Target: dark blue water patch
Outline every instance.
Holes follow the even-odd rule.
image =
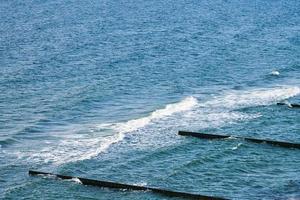
[[[10,145],[18,142],[19,141],[13,138],[1,138],[0,143],[0,148],[4,148]]]

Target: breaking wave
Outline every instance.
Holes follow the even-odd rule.
[[[198,102],[197,98],[193,97],[188,97],[177,103],[167,105],[163,108],[155,111],[144,117],[123,122],[89,125],[80,129],[72,128],[70,132],[61,134],[59,141],[57,139],[44,141],[44,148],[40,150],[29,148],[30,150],[16,153],[20,157],[26,158],[40,162],[47,162],[59,164],[92,158],[107,150],[113,144],[123,141],[127,135],[139,134],[144,140],[134,143],[143,146],[150,146],[154,144],[159,144],[164,145],[174,139],[177,131],[181,129],[196,130],[212,127],[220,127],[227,124],[250,120],[261,116],[259,113],[251,114],[236,111],[237,109],[256,106],[269,105],[289,98],[300,94],[300,87],[284,86],[286,87],[267,88],[263,88],[244,91],[226,91],[224,94],[216,96],[204,102]],[[198,99],[202,98],[198,96]]]

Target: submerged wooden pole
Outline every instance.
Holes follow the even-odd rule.
[[[223,135],[211,134],[202,133],[183,131],[179,131],[178,134],[184,136],[190,136],[205,139],[223,139],[232,137],[233,138],[237,138],[257,143],[265,143],[282,147],[289,148],[296,148],[300,149],[300,143],[294,143],[278,141],[268,140],[263,139],[259,139],[244,137],[227,135]]]
[[[151,191],[160,194],[173,197],[178,197],[191,199],[206,200],[226,200],[225,198],[219,197],[214,197],[197,194],[188,193],[182,192],[172,191],[164,189],[147,187],[143,186],[132,185],[120,183],[104,181],[89,179],[77,177],[62,175],[56,174],[37,171],[29,170],[29,175],[44,175],[53,176],[62,179],[76,179],[80,181],[83,185],[88,185],[100,187],[110,188],[119,189],[134,190],[147,191]]]
[[[292,108],[300,108],[300,104],[293,104],[281,103],[277,103],[277,105],[286,105]]]

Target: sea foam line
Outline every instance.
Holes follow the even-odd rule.
[[[225,124],[248,120],[259,117],[259,114],[249,114],[233,111],[236,109],[255,106],[268,105],[300,94],[300,87],[286,86],[285,87],[265,88],[256,89],[245,91],[229,91],[203,103],[199,103],[195,97],[188,97],[177,103],[167,105],[163,108],[150,113],[148,116],[123,122],[107,124],[93,125],[86,127],[86,131],[92,134],[77,134],[76,130],[63,134],[60,141],[45,141],[45,147],[39,150],[30,148],[28,152],[19,152],[19,156],[24,156],[31,160],[50,162],[61,164],[81,160],[89,159],[96,156],[105,151],[113,144],[124,140],[126,134],[137,131],[142,130],[143,135],[140,137],[145,137],[143,141],[151,140],[153,139],[162,143],[166,140],[167,136],[161,135],[161,132],[173,130],[180,128],[193,128],[198,129],[202,127],[219,127]],[[109,136],[102,136],[106,129],[114,133]],[[145,145],[149,145],[147,142]]]
[[[153,112],[148,116],[137,119],[130,120],[126,122],[95,125],[97,126],[89,130],[93,132],[93,136],[89,136],[83,137],[80,135],[72,134],[70,138],[68,135],[62,137],[62,139],[57,146],[57,141],[53,142],[44,142],[49,144],[37,153],[31,152],[32,153],[26,152],[27,156],[30,154],[29,159],[38,161],[42,160],[45,162],[53,162],[57,164],[61,164],[70,162],[89,159],[96,156],[105,151],[113,144],[122,141],[125,137],[126,133],[132,132],[147,126],[153,122],[153,121],[168,117],[178,113],[190,110],[198,104],[197,98],[190,96],[177,103],[167,105],[163,108],[157,110]],[[103,134],[99,134],[98,137],[96,132],[103,133],[103,130],[111,130],[115,133],[109,136],[103,137]],[[19,152],[18,156],[22,157],[23,152]]]
[[[97,129],[99,130],[106,129],[112,129],[114,130],[118,133],[105,139],[100,148],[99,148],[95,151],[85,155],[82,159],[82,160],[87,159],[89,159],[95,156],[109,148],[112,144],[117,143],[123,140],[126,134],[127,133],[135,131],[148,125],[151,124],[152,121],[164,118],[172,115],[176,113],[182,112],[190,110],[198,104],[198,103],[197,99],[191,96],[190,96],[177,103],[172,104],[168,104],[165,108],[156,110],[157,111],[152,112],[149,116],[131,120],[128,121],[123,123],[107,124],[103,124],[97,125]]]
[[[165,119],[163,126],[167,128],[176,127],[176,124],[181,124],[186,127],[197,127],[199,128],[217,127],[237,121],[241,121],[250,120],[262,116],[258,113],[254,114],[248,114],[237,112],[232,112],[233,110],[246,107],[268,105],[300,94],[300,88],[298,87],[285,86],[283,87],[254,89],[246,91],[230,91],[211,100],[209,100],[201,104],[193,97],[189,97],[178,103],[168,105],[163,109],[152,112],[149,116],[128,121],[123,123],[109,124],[101,124],[97,126],[100,129],[114,129],[118,134],[109,139],[99,150],[97,154],[107,149],[111,144],[116,143],[124,139],[126,133],[132,132],[151,124],[154,121],[165,118],[179,112],[184,112],[179,123],[177,118],[166,121]],[[88,155],[88,157],[93,157],[93,155]]]
[[[138,129],[146,126],[152,122],[152,121],[170,116],[176,113],[187,111],[191,109],[197,105],[198,103],[197,99],[191,96],[177,103],[172,104],[168,104],[165,108],[156,110],[157,111],[152,112],[149,116],[131,120],[128,121],[123,123],[107,124],[101,124],[97,126],[97,128],[102,129],[111,128],[115,130],[120,133],[132,132]]]
[[[300,87],[292,86],[294,87],[286,86],[281,87],[273,88],[264,88],[254,89],[246,91],[230,91],[223,95],[215,97],[214,99],[201,104],[201,106],[207,107],[211,107],[218,108],[216,107],[231,109],[237,109],[246,107],[259,106],[268,105],[273,104],[278,102],[295,96],[300,94]]]

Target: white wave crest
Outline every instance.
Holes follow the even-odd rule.
[[[209,107],[233,108],[237,109],[239,108],[264,105],[269,105],[289,98],[300,94],[300,88],[298,87],[278,87],[280,88],[264,89],[255,89],[247,91],[242,92],[236,91],[231,91],[228,93],[224,95],[217,97],[213,100],[204,103],[202,106]]]
[[[94,135],[88,135],[84,136],[80,134],[74,134],[74,127],[70,129],[72,133],[60,135],[61,139],[59,142],[55,141],[45,141],[45,146],[42,150],[35,152],[30,150],[27,152],[17,152],[17,157],[26,157],[31,160],[35,160],[39,163],[42,159],[44,163],[45,162],[53,162],[57,164],[61,164],[74,161],[83,160],[89,159],[97,155],[106,150],[113,144],[122,141],[127,133],[135,131],[148,125],[152,123],[153,121],[168,117],[176,113],[187,111],[191,109],[197,105],[197,99],[193,97],[188,97],[177,103],[167,105],[165,108],[157,110],[153,112],[148,116],[137,119],[130,120],[126,122],[106,124],[101,124],[89,130]],[[108,130],[114,132],[107,136],[103,135],[103,130],[106,131]]]
[[[120,141],[124,139],[126,133],[132,132],[144,127],[150,124],[152,121],[164,118],[180,112],[187,111],[191,109],[196,106],[198,102],[196,98],[190,96],[181,101],[177,103],[167,105],[165,108],[157,110],[151,113],[149,116],[131,120],[128,121],[123,123],[107,124],[103,124],[97,125],[97,128],[101,130],[102,129],[111,129],[118,133],[114,135],[107,138],[102,142],[101,147],[97,148],[97,150],[93,152],[91,152],[87,154],[86,153],[84,157],[81,157],[82,160],[91,158],[106,150],[109,146]]]
[[[134,133],[140,133],[131,138],[132,141],[136,137],[141,137],[143,138],[132,143],[132,145],[148,146],[155,145],[165,145],[171,142],[176,142],[176,132],[181,129],[198,130],[203,128],[218,127],[241,121],[245,121],[260,117],[259,113],[250,114],[234,111],[240,108],[272,104],[300,94],[300,87],[285,86],[285,87],[266,88],[256,89],[245,91],[229,91],[222,95],[217,96],[203,103],[199,103],[195,97],[188,97],[177,103],[167,105],[163,108],[150,113],[148,116],[130,120],[125,122],[100,124],[96,125],[91,124],[80,129],[76,126],[71,127],[69,132],[65,132],[55,136],[53,140],[45,140],[43,145],[40,140],[38,146],[44,146],[43,150],[30,147],[26,152],[23,147],[22,152],[16,152],[17,156],[40,162],[49,162],[59,164],[92,158],[109,149],[113,143],[118,143],[124,140],[125,136]]]
[[[274,69],[271,73],[271,75],[275,76],[279,76],[280,75],[279,71],[275,70]]]
[[[186,98],[180,102],[172,104],[167,105],[165,108],[157,110],[153,112],[148,116],[137,119],[130,120],[124,123],[108,124],[101,124],[97,127],[101,129],[106,128],[111,128],[115,130],[120,133],[132,132],[149,124],[154,120],[155,120],[167,117],[180,112],[187,111],[191,109],[196,106],[198,102],[197,99],[191,96]]]
[[[79,178],[75,177],[76,178],[73,178],[70,180],[76,182],[74,183],[82,184],[82,183]]]

